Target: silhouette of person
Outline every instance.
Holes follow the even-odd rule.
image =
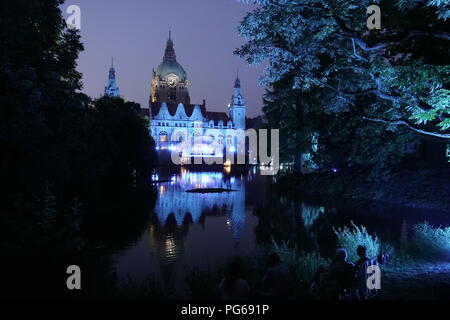
[[[270,298],[280,299],[284,298],[288,298],[292,291],[292,286],[293,280],[289,270],[281,261],[280,257],[275,253],[271,253],[268,257],[268,268],[266,272],[263,277],[262,282],[264,286],[267,290]]]
[[[241,268],[239,262],[235,261],[229,265],[226,275],[219,285],[219,289],[222,300],[243,300],[247,298],[250,292],[250,288],[246,280],[240,278]]]
[[[331,266],[326,276],[326,285],[332,298],[337,298],[343,293],[347,290],[351,290],[353,287],[355,279],[355,268],[354,264],[347,261],[347,250],[343,248],[336,249],[335,257]]]

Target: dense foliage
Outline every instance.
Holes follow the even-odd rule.
[[[450,227],[436,227],[431,226],[428,222],[423,222],[418,224],[414,225],[413,229],[413,233],[411,243],[411,248],[417,256],[421,257],[438,259],[441,258],[447,258],[448,260],[450,249]]]
[[[98,296],[108,292],[115,278],[109,269],[111,264],[109,253],[136,239],[146,225],[155,195],[149,192],[149,176],[155,164],[154,144],[143,121],[137,113],[140,105],[117,98],[101,98],[94,101],[80,92],[82,88],[81,75],[76,69],[78,55],[83,48],[78,32],[67,29],[59,8],[63,0],[7,0],[0,2],[0,179],[2,186],[0,206],[0,248],[3,254],[1,273],[9,275],[2,283],[3,294],[12,297],[36,296],[40,297],[74,295],[65,289],[66,267],[75,263],[85,269],[85,278],[94,280],[85,283],[81,296]]]
[[[380,241],[376,235],[372,235],[368,233],[367,229],[363,226],[359,227],[352,222],[352,229],[347,227],[334,229],[337,239],[337,247],[346,249],[348,253],[348,257],[349,261],[354,262],[358,261],[357,248],[360,245],[364,245],[367,250],[367,256],[371,258],[376,258],[380,251]]]
[[[78,90],[82,89],[81,74],[76,71],[76,59],[83,48],[78,32],[68,29],[58,7],[64,1],[56,0],[20,0],[16,1],[2,1],[0,5],[0,37],[2,44],[0,55],[0,148],[2,152],[0,167],[0,177],[11,192],[33,192],[49,183],[55,184],[55,190],[64,189],[64,195],[93,192],[104,184],[109,185],[111,177],[145,178],[153,168],[152,142],[144,123],[136,112],[140,105],[118,99],[103,98],[93,102]]]
[[[403,127],[396,130],[388,130],[376,123],[362,120],[363,111],[360,105],[349,107],[346,111],[336,112],[327,111],[324,106],[327,102],[322,89],[314,89],[307,92],[289,87],[292,79],[288,77],[273,84],[264,97],[264,106],[263,110],[270,126],[280,128],[282,135],[280,142],[280,153],[283,161],[292,161],[300,153],[309,153],[313,155],[312,160],[322,168],[332,167],[341,170],[350,169],[355,172],[363,172],[371,178],[382,178],[389,175],[389,169],[394,167],[401,160],[405,153],[407,143],[415,141],[415,137]]]
[[[448,20],[450,13],[450,4],[448,0],[398,1],[366,0],[349,1],[345,0],[242,0],[259,4],[258,8],[246,16],[239,27],[239,32],[247,42],[235,52],[252,64],[269,61],[262,82],[270,85],[290,77],[289,87],[314,94],[316,101],[320,101],[320,109],[325,113],[346,113],[352,108],[358,108],[360,119],[377,122],[383,127],[403,126],[426,135],[448,139],[450,124],[450,36]],[[381,30],[369,30],[366,25],[368,6],[378,4],[381,8]]]

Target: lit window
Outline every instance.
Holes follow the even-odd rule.
[[[168,137],[166,132],[160,132],[159,137],[160,142],[167,142],[168,140],[168,138],[166,137]]]

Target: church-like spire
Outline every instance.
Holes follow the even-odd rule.
[[[115,79],[115,75],[114,62],[114,58],[112,58],[110,70],[109,68],[109,79]]]
[[[234,126],[238,129],[243,129],[244,131],[246,127],[245,123],[246,113],[246,107],[244,98],[242,92],[240,80],[238,74],[237,75],[234,85],[234,90],[229,108],[230,116]]]
[[[239,76],[238,78],[238,75],[235,81],[234,88],[241,88]]]
[[[119,89],[116,82],[116,78],[114,66],[114,60],[112,57],[111,66],[109,70],[109,75],[107,85],[105,88],[104,93],[105,96],[116,97],[120,96],[119,95]]]
[[[232,100],[231,105],[244,105],[245,103],[241,90],[241,84],[239,78],[237,74],[234,85],[234,93],[232,97]]]
[[[169,37],[167,41],[166,47],[163,59],[166,61],[176,61],[176,57],[172,39],[171,36],[171,32],[169,29]]]

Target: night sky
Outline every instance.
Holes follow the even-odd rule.
[[[66,8],[73,3],[81,7],[81,33],[85,51],[80,55],[78,69],[83,74],[84,92],[92,97],[99,97],[103,92],[107,79],[108,70],[113,56],[120,93],[125,99],[138,102],[143,107],[148,107],[148,100],[152,68],[156,68],[162,59],[169,29],[171,29],[178,61],[186,70],[190,84],[189,89],[192,103],[200,104],[206,99],[208,111],[225,111],[231,97],[235,77],[238,69],[248,107],[247,116],[254,116],[261,113],[263,88],[258,83],[263,66],[248,66],[244,60],[231,53],[244,42],[237,34],[238,24],[248,11],[255,7],[232,0],[80,0],[76,1],[68,0],[62,7],[64,17],[68,16],[65,12]]]

